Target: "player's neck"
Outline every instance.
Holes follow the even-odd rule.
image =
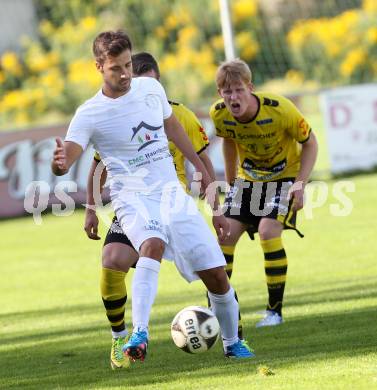
[[[111,89],[110,87],[105,84],[104,84],[102,88],[102,93],[107,97],[114,99],[118,98],[126,94],[130,91],[131,87],[131,85],[127,90],[123,91],[119,91]]]

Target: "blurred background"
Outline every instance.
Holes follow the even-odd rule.
[[[98,32],[108,29],[126,29],[134,43],[134,52],[149,51],[159,60],[163,82],[170,99],[182,102],[195,111],[202,120],[212,140],[210,152],[217,172],[221,178],[223,164],[218,141],[213,135],[212,125],[208,119],[208,108],[217,97],[214,79],[216,67],[225,59],[219,0],[0,0],[0,191],[10,201],[23,198],[27,184],[33,180],[46,180],[53,188],[57,179],[50,176],[49,163],[55,135],[64,135],[67,125],[77,106],[95,93],[101,87],[101,78],[95,67],[91,51],[92,41]],[[320,155],[312,178],[325,179],[334,174],[365,168],[373,168],[377,163],[373,156],[377,154],[377,2],[373,0],[229,0],[236,55],[250,64],[256,89],[285,95],[294,101],[310,122],[320,141]],[[362,120],[357,118],[351,126],[348,143],[352,147],[360,141],[356,161],[365,148],[372,148],[367,163],[350,165],[351,157],[342,146],[342,153],[335,155],[329,146],[329,127],[346,124],[350,109],[357,105],[367,110],[363,116],[372,127],[365,134],[354,125]],[[353,85],[368,86],[368,93],[362,92],[363,99],[367,98],[371,103],[368,109],[358,94],[360,90],[345,90],[345,95],[332,97],[334,101],[345,99],[352,102],[350,108],[343,107],[345,103],[327,112],[330,104],[326,92]],[[78,183],[79,190],[85,188],[87,165],[92,158],[85,157],[71,178]],[[340,168],[334,165],[334,157],[348,164]],[[1,217],[9,207],[3,202]],[[340,148],[336,137],[335,146]],[[355,101],[348,98],[356,95]]]

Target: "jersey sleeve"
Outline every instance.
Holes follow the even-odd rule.
[[[161,83],[156,80],[152,78],[150,78],[152,83],[153,82],[161,101],[163,113],[163,118],[164,120],[168,118],[172,115],[172,109],[168,101],[165,90],[161,84]]]
[[[234,136],[232,136],[232,130],[228,129],[228,131],[224,125],[223,115],[224,116],[225,105],[222,100],[219,100],[212,105],[209,112],[210,117],[213,123],[215,128],[215,132],[218,137],[227,138],[234,138]]]
[[[205,131],[200,121],[196,115],[192,111],[185,107],[186,106],[181,105],[181,110],[179,115],[176,114],[177,118],[184,128],[193,146],[195,151],[199,154],[209,145],[209,140]]]
[[[81,146],[84,151],[86,149],[90,141],[93,131],[93,127],[92,122],[89,115],[87,115],[84,111],[79,108],[76,112],[69,125],[66,137],[65,136],[65,141],[73,142]]]
[[[286,110],[285,114],[287,119],[287,125],[286,129],[290,136],[300,143],[305,143],[309,139],[311,131],[311,127],[302,114],[296,107],[292,102],[287,99],[286,102]]]

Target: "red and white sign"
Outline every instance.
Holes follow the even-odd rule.
[[[40,188],[50,193],[39,195],[48,197],[48,205],[55,203],[61,203],[61,199],[56,198],[54,190],[58,183],[64,181],[71,181],[77,184],[76,192],[68,194],[80,205],[86,202],[86,184],[90,165],[93,159],[93,149],[89,148],[83,153],[79,160],[65,176],[55,177],[51,171],[51,163],[56,135],[64,139],[66,132],[66,126],[42,128],[24,131],[0,133],[0,218],[5,218],[27,214],[24,205],[25,193],[31,182],[43,182],[44,186]]]
[[[359,170],[367,170],[377,166],[377,84],[365,84],[338,88],[326,91],[321,94],[321,104],[327,135],[331,166],[331,172],[336,174]]]

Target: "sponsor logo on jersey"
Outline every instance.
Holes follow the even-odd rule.
[[[168,146],[163,146],[151,152],[145,153],[144,155],[140,155],[134,158],[128,160],[128,164],[133,167],[137,168],[147,164],[150,164],[152,160],[153,161],[157,161],[166,158],[171,158],[172,156],[169,150]]]
[[[301,131],[302,136],[306,137],[309,133],[310,128],[308,123],[306,122],[304,118],[301,118],[298,124],[298,126]]]
[[[226,125],[236,126],[237,124],[236,122],[227,120],[223,120],[223,123]]]
[[[279,175],[286,167],[287,163],[286,159],[280,161],[272,166],[266,166],[257,164],[250,159],[246,158],[242,163],[242,167],[248,175],[256,179],[270,180],[272,178]]]
[[[156,95],[150,94],[149,94],[145,96],[145,102],[148,107],[152,109],[158,109],[159,107],[159,99]]]
[[[208,138],[206,133],[203,127],[199,127],[199,130],[202,135],[202,139],[205,141],[208,141]]]
[[[140,136],[137,138],[140,144],[141,144],[139,148],[138,147],[138,151],[142,150],[142,149],[151,144],[159,141],[158,136],[158,134],[151,135],[147,133],[146,133],[143,138]]]
[[[267,139],[272,138],[276,136],[276,132],[271,132],[273,133],[259,134],[254,134],[250,133],[242,134],[237,134],[237,138],[241,140],[254,139]]]
[[[274,144],[263,144],[263,148],[266,153],[269,149],[270,149],[276,145]]]
[[[157,231],[161,233],[163,233],[163,228],[161,223],[157,220],[148,220],[146,224],[145,226],[144,224],[144,230],[153,231]]]
[[[145,136],[138,135],[137,139],[141,145],[138,149],[138,151],[139,151],[151,144],[159,141],[158,137],[159,138],[157,133],[153,134],[153,135],[148,132],[143,135]],[[140,122],[138,126],[132,128],[133,132],[133,134],[131,138],[132,141],[136,135],[143,129],[145,129],[151,132],[157,131],[161,129],[162,125],[156,127],[148,124],[146,122],[142,121],[143,122]]]
[[[110,231],[111,233],[122,234],[124,235],[124,233],[122,229],[118,220],[116,218],[112,223],[110,229]]]
[[[250,152],[251,151],[252,153],[256,153],[258,149],[257,148],[257,144],[253,143],[255,144],[248,144],[247,146]]]
[[[236,138],[236,135],[234,130],[232,129],[226,129],[226,132],[229,138]]]
[[[272,118],[269,118],[265,119],[256,121],[256,124],[259,125],[263,125],[268,124],[273,122],[273,119]]]

